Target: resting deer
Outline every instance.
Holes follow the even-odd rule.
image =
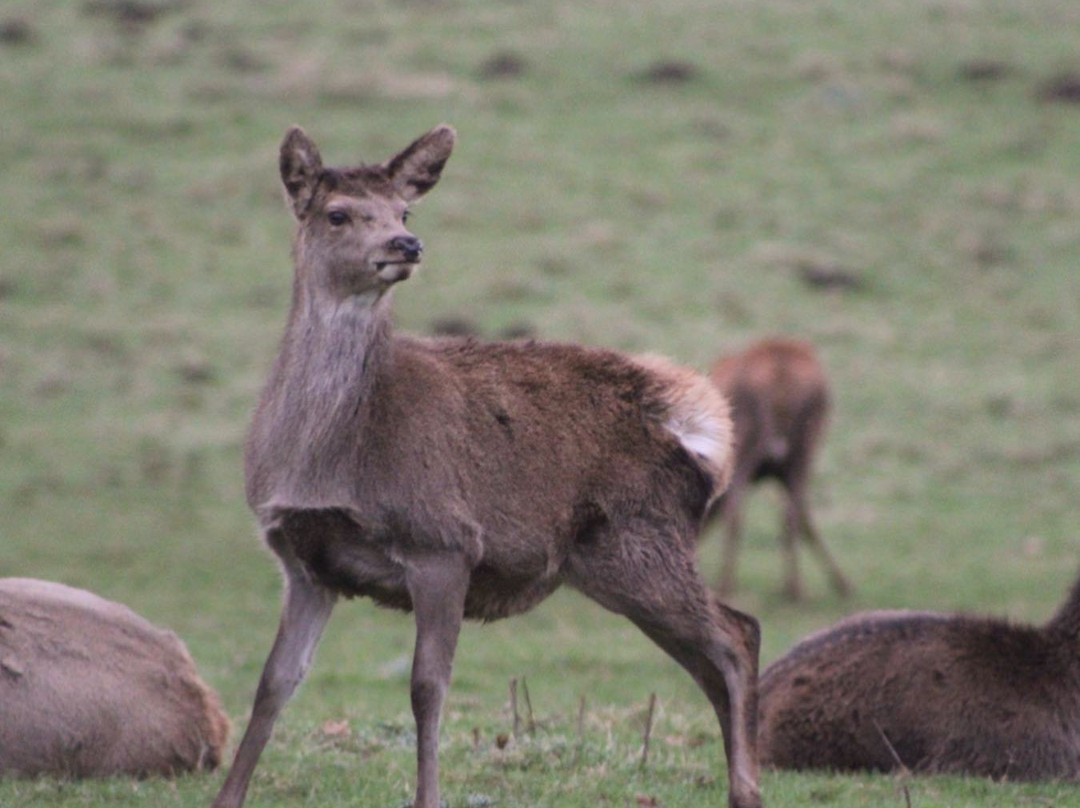
[[[279,559],[286,582],[280,628],[258,687],[250,722],[214,808],[238,808],[280,710],[302,679],[337,597],[363,596],[415,614],[416,636],[410,690],[417,731],[416,808],[439,806],[437,755],[440,716],[462,619],[492,620],[527,611],[565,583],[632,621],[695,677],[716,711],[726,741],[731,806],[759,807],[754,721],[759,630],[755,620],[716,601],[695,572],[694,539],[706,509],[731,474],[730,422],[723,396],[704,378],[655,357],[632,359],[609,351],[530,341],[485,344],[469,338],[421,338],[395,334],[390,325],[391,289],[414,274],[423,245],[404,225],[409,206],[436,185],[456,139],[453,128],[438,126],[386,162],[343,169],[325,168],[315,144],[297,127],[288,131],[281,148],[279,170],[297,223],[293,301],[279,355],[258,405],[246,448],[247,494],[266,542]]]
[[[808,500],[808,484],[812,464],[824,433],[830,406],[829,388],[825,372],[811,345],[790,339],[771,339],[756,343],[743,352],[717,361],[709,376],[730,401],[735,428],[736,461],[732,481],[712,511],[710,521],[723,521],[725,532],[718,590],[722,598],[735,591],[737,553],[741,532],[741,509],[752,484],[767,478],[775,478],[784,489],[786,500],[781,539],[786,568],[784,594],[795,601],[803,597],[795,544],[800,533],[821,560],[835,590],[843,596],[850,592],[849,584],[822,541],[811,519]]]
[[[763,672],[760,693],[760,748],[763,762],[780,768],[889,771],[904,766],[916,772],[966,774],[1013,780],[1080,779],[1080,584],[1078,580],[1054,617],[1042,627],[1012,625],[1002,620],[920,612],[877,612],[855,615],[803,641]]]
[[[219,765],[230,725],[215,693],[200,679],[184,644],[173,633],[159,629],[124,606],[61,584],[30,579],[0,578],[0,773],[24,776],[51,775],[76,778],[121,775],[170,775]]]

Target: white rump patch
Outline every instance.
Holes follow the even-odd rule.
[[[722,459],[727,452],[729,435],[722,419],[703,413],[673,413],[673,417],[666,422],[665,427],[671,431],[691,454],[695,454],[712,463]]]
[[[650,354],[635,357],[635,361],[659,377],[665,383],[661,394],[668,406],[664,427],[675,436],[691,456],[699,460],[715,482],[714,498],[724,491],[729,483],[734,461],[733,442],[733,428],[728,403],[718,389],[705,377],[687,368],[681,367],[658,355]]]

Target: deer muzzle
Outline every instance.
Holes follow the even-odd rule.
[[[403,235],[392,238],[388,246],[393,250],[399,252],[407,263],[415,263],[419,261],[423,250],[422,242],[417,237],[410,235]]]

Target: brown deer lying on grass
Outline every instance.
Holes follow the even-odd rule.
[[[904,766],[916,772],[968,774],[1010,780],[1080,779],[1080,580],[1055,616],[1042,627],[1016,626],[1000,620],[920,612],[874,612],[856,615],[804,640],[766,670],[760,684],[760,748],[763,762],[780,768],[889,771]]]
[[[126,607],[78,589],[42,580],[0,578],[0,774],[28,776],[46,774],[77,778],[118,775],[166,775],[218,766],[230,726],[216,695],[202,682],[183,643],[172,633],[158,629]]]
[[[808,483],[812,464],[823,436],[830,409],[829,388],[825,372],[810,344],[781,338],[757,342],[741,353],[718,360],[709,376],[730,401],[735,428],[736,461],[731,483],[714,507],[709,521],[722,521],[726,526],[718,591],[724,597],[735,591],[736,560],[741,531],[741,511],[744,499],[753,484],[767,478],[775,478],[785,490],[786,502],[781,539],[786,566],[784,592],[791,600],[802,598],[795,543],[800,533],[822,561],[834,589],[845,596],[851,589],[812,523],[808,501]]]
[[[303,677],[337,597],[368,596],[380,604],[413,611],[417,630],[410,692],[418,736],[416,808],[438,807],[437,734],[462,619],[492,620],[527,611],[565,583],[632,621],[694,676],[716,710],[728,751],[730,805],[759,807],[755,734],[758,622],[717,602],[695,572],[695,536],[707,507],[728,480],[732,456],[729,415],[721,394],[704,378],[655,357],[633,359],[608,351],[540,342],[481,343],[469,338],[417,338],[395,334],[390,325],[390,289],[411,276],[421,257],[422,243],[404,227],[409,205],[435,186],[456,139],[453,129],[440,125],[386,162],[343,169],[324,168],[316,145],[298,127],[289,131],[280,149],[281,176],[296,219],[294,298],[281,350],[258,406],[246,449],[247,494],[265,539],[280,561],[286,584],[281,626],[260,681],[250,722],[214,808],[238,808],[279,712]]]

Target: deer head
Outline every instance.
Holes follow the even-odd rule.
[[[390,159],[378,165],[362,165],[341,169],[324,167],[316,144],[297,126],[288,131],[280,148],[280,173],[289,203],[297,222],[296,259],[298,282],[307,292],[339,299],[372,293],[378,296],[395,283],[409,278],[422,257],[422,242],[405,227],[410,204],[426,194],[437,182],[456,141],[454,129],[441,124]]]

